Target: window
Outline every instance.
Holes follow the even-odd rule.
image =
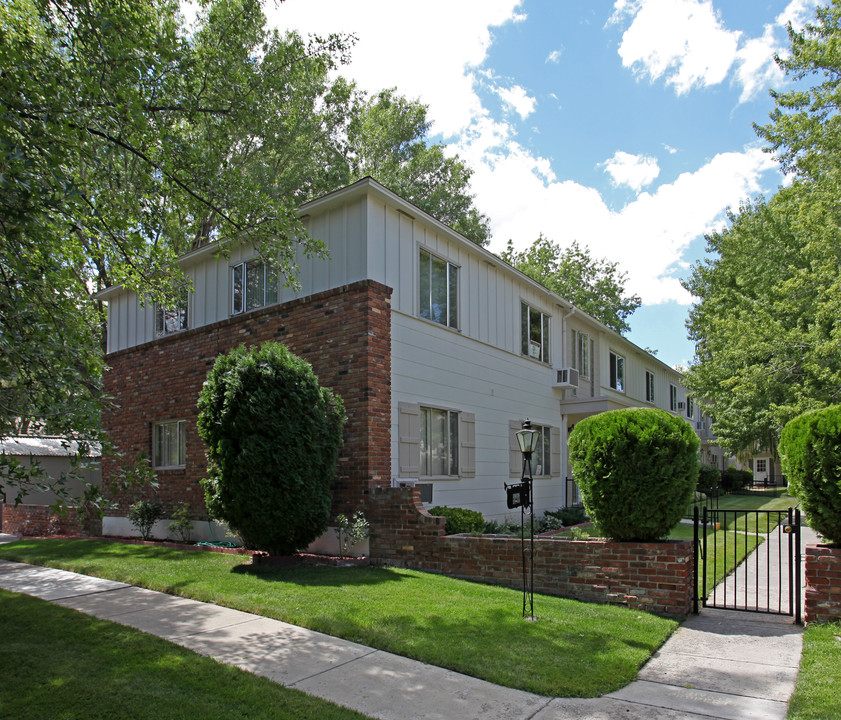
[[[763,458],[764,459],[757,459],[755,465],[756,463],[756,474],[763,473],[767,473],[767,460]]]
[[[458,328],[458,267],[421,249],[420,253],[419,286],[419,312],[421,317],[452,328]]]
[[[532,425],[532,429],[537,431],[540,436],[536,451],[532,454],[531,465],[533,476],[549,476],[551,473],[551,451],[550,428],[546,426]]]
[[[455,476],[459,475],[458,466],[458,450],[459,446],[458,421],[458,412],[452,411],[420,407],[420,476]]]
[[[578,370],[580,377],[589,378],[590,348],[590,340],[588,334],[572,330],[572,367]]]
[[[670,404],[669,408],[674,413],[677,409],[678,404],[677,395],[677,388],[674,384],[670,384]]]
[[[153,428],[153,464],[155,468],[177,468],[185,466],[186,444],[186,421],[180,420],[155,424]]]
[[[645,375],[646,383],[646,393],[645,398],[647,402],[651,403],[655,403],[655,377],[653,373],[646,371]]]
[[[550,363],[549,348],[549,316],[531,307],[525,303],[521,303],[522,354],[546,363]]]
[[[687,396],[686,407],[686,416],[689,418],[693,418],[694,414],[694,402],[692,397]]]
[[[610,387],[616,390],[624,392],[624,363],[625,361],[623,357],[611,351],[610,356]]]
[[[155,333],[157,337],[161,337],[188,329],[188,293],[184,291],[179,298],[175,307],[166,307],[156,303],[155,306]]]
[[[246,263],[240,263],[232,267],[232,314],[237,314],[278,302],[278,278],[276,270],[270,265],[260,260],[254,260]]]
[[[561,468],[561,447],[560,428],[532,423],[532,429],[537,431],[540,435],[538,446],[531,459],[532,474],[536,477],[560,476]],[[509,468],[511,477],[520,477],[523,467],[523,457],[515,434],[522,428],[522,421],[509,421]]]

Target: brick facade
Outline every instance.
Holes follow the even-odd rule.
[[[53,512],[49,506],[20,504],[2,504],[2,532],[22,536],[38,537],[57,536],[75,536],[87,534],[83,529],[79,521],[76,509],[72,508],[67,508],[64,514]]]
[[[806,583],[804,617],[806,623],[823,623],[841,620],[841,547],[834,547],[826,545],[805,545],[805,577]]]
[[[333,489],[334,513],[353,511],[360,505],[372,487],[390,485],[391,365],[391,289],[377,282],[366,280],[292,301],[267,307],[110,354],[105,359],[110,368],[105,377],[105,392],[114,398],[114,407],[103,414],[104,428],[123,457],[103,457],[103,479],[113,478],[123,464],[131,464],[140,452],[151,455],[153,424],[164,421],[186,419],[186,468],[156,471],[160,485],[154,495],[168,517],[179,501],[187,501],[196,517],[206,518],[206,509],[200,481],[206,470],[204,447],[196,428],[198,394],[217,356],[241,344],[254,345],[277,340],[311,364],[322,385],[330,388],[342,398],[348,416]],[[111,515],[125,516],[132,497],[125,496]]]
[[[691,541],[670,541],[654,543],[613,542],[602,540],[575,541],[541,538],[534,542],[534,592],[598,603],[622,605],[666,616],[684,616],[692,612],[694,555]],[[394,565],[439,573],[473,581],[522,589],[522,559],[520,538],[493,536],[444,536],[444,518],[430,516],[423,507],[416,488],[389,488],[375,490],[368,498],[367,511],[371,523],[370,554],[372,563]]]

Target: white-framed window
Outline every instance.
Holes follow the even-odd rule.
[[[278,299],[278,276],[275,268],[259,259],[241,263],[232,266],[232,314],[237,314],[275,303]]]
[[[588,334],[574,330],[572,330],[572,340],[571,345],[572,351],[571,366],[579,371],[579,376],[585,378],[589,378],[590,374],[590,339]]]
[[[167,307],[160,304],[156,303],[154,307],[155,315],[155,333],[156,337],[161,337],[188,329],[188,292],[185,290],[180,296],[177,304],[173,307]]]
[[[686,403],[686,414],[687,418],[693,418],[694,414],[694,402],[692,397],[687,396]]]
[[[676,412],[678,408],[678,395],[677,388],[674,384],[670,384],[670,403],[669,407],[671,412]]]
[[[399,477],[410,478],[425,477],[429,478],[452,479],[475,476],[475,415],[466,411],[408,402],[398,402],[398,457]]]
[[[521,348],[522,354],[546,363],[550,363],[550,316],[532,307],[525,302],[521,302]]]
[[[645,376],[646,385],[645,394],[646,392],[645,398],[647,402],[651,403],[655,403],[655,375],[649,371],[646,371]]]
[[[532,454],[531,464],[533,477],[559,477],[561,470],[561,447],[560,428],[536,423],[531,423],[532,429],[538,431],[540,435],[537,450]],[[515,434],[522,428],[522,421],[509,421],[509,441],[510,477],[517,477],[521,475],[523,464],[523,457]]]
[[[756,459],[755,466],[755,472],[759,474],[760,473],[767,473],[767,462],[766,458]]]
[[[423,249],[419,250],[419,313],[422,318],[456,329],[458,328],[458,267],[447,261],[430,253]]]
[[[174,420],[155,424],[153,428],[152,453],[153,466],[158,469],[173,468],[184,468],[186,461],[186,420]]]
[[[625,358],[611,351],[609,359],[610,365],[610,387],[616,390],[624,392]]]

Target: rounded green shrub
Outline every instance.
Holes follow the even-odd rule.
[[[200,393],[198,430],[207,447],[208,477],[202,480],[208,510],[213,517],[226,523],[240,536],[246,548],[265,550],[273,554],[291,554],[308,545],[326,529],[331,509],[331,486],[346,417],[341,399],[320,385],[310,365],[279,343],[267,343],[258,348],[241,347],[218,357]]]
[[[699,467],[698,481],[697,486],[699,490],[706,490],[718,487],[721,477],[721,472],[717,466],[710,464],[701,464]]]
[[[742,490],[749,486],[753,481],[753,475],[751,471],[747,470],[740,470],[731,466],[721,472],[721,487],[724,491],[729,492]]]
[[[789,491],[799,499],[810,526],[830,543],[841,544],[841,406],[837,405],[805,413],[793,419],[784,427],[779,444],[779,450],[783,473],[789,482]]]
[[[606,412],[591,416],[576,424],[569,440],[570,460],[575,480],[579,487],[587,514],[606,536],[618,541],[650,541],[664,538],[680,520],[691,499],[697,482],[699,440],[689,424],[665,411],[657,409],[631,408]]]
[[[445,533],[450,534],[469,533],[473,532],[477,533],[485,531],[486,522],[480,512],[464,508],[440,506],[436,506],[428,510],[429,514],[433,516],[444,516],[446,520]]]

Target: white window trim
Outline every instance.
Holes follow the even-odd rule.
[[[561,477],[561,433],[560,428],[549,423],[534,421],[532,427],[539,426],[549,430],[550,438],[550,466],[548,474],[534,475],[535,481]],[[522,473],[523,457],[515,434],[522,429],[522,420],[511,420],[509,424],[509,474],[511,478],[520,477]]]
[[[153,468],[157,470],[184,469],[186,466],[186,456],[187,452],[186,443],[186,420],[182,419],[172,419],[154,423],[152,427],[152,462]],[[179,439],[183,439],[183,446],[182,450],[183,454],[184,462],[179,464],[161,465],[157,465],[158,451],[158,428],[167,425],[173,425],[177,425],[177,432]]]
[[[617,392],[626,393],[626,366],[625,368],[626,357],[613,350],[610,350],[608,356],[609,367],[608,378],[608,383],[609,387]],[[621,387],[619,387],[620,377],[619,368],[621,359]],[[611,382],[611,375],[615,376],[615,387]],[[617,358],[615,368],[613,358]]]
[[[416,298],[418,304],[417,317],[438,327],[443,327],[458,332],[460,331],[461,305],[460,297],[461,291],[461,266],[441,255],[422,245],[418,245],[416,256],[418,263],[416,276],[418,283]],[[431,264],[433,258],[445,263],[447,270],[447,280],[449,280],[450,267],[455,271],[456,279],[455,298],[451,296],[449,289],[449,281],[447,284],[447,304],[446,313],[447,321],[442,323],[429,317],[423,317],[420,295],[421,284],[420,279],[422,270],[421,265],[421,252],[429,255]],[[450,324],[451,304],[455,299],[455,324]],[[430,303],[431,301],[431,273],[428,267],[426,272],[430,272]]]
[[[545,365],[551,363],[551,315],[535,306],[526,300],[521,298],[520,303],[520,337],[519,341],[520,349],[520,355],[534,361],[542,363]],[[529,317],[529,324],[527,334],[527,341],[530,345],[531,341],[530,326],[530,316],[532,312],[536,313],[540,315],[541,336],[540,349],[540,357],[534,357],[528,352],[523,352],[523,311],[524,307],[528,309]],[[547,337],[543,338],[545,332]]]
[[[646,369],[645,374],[646,376],[645,399],[647,403],[656,404],[656,374]],[[649,394],[649,386],[651,391]],[[650,379],[650,386],[649,383],[649,377]]]
[[[269,280],[272,264],[263,261],[259,256],[231,265],[229,277],[231,296],[231,316],[239,315],[257,310],[277,303],[279,296],[279,281],[275,280],[277,295],[274,300],[267,300],[266,294],[269,286]],[[262,303],[252,308],[248,308],[248,264],[259,263],[262,269],[263,277],[263,294]],[[237,310],[235,306],[236,296],[234,288],[234,273],[239,268],[242,286],[241,299],[242,308]]]

